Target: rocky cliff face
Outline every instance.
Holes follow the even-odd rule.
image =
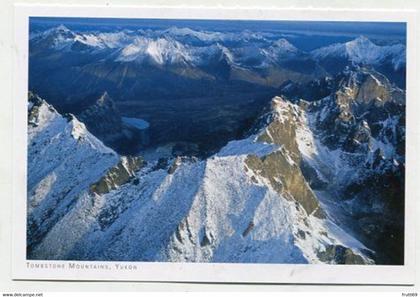
[[[403,263],[404,205],[405,139],[405,92],[390,83],[386,77],[372,70],[362,68],[355,71],[348,71],[337,77],[332,94],[320,100],[305,104],[309,123],[317,140],[315,146],[318,152],[314,157],[306,160],[306,166],[329,182],[320,190],[319,197],[325,197],[337,204],[338,208],[334,210],[338,219],[344,221],[348,228],[354,232],[371,248],[376,251],[375,258],[379,263]]]
[[[272,186],[280,193],[285,190],[288,194],[287,197],[294,199],[302,205],[308,215],[313,214],[322,217],[323,213],[316,197],[303,175],[300,166],[302,159],[298,144],[298,129],[305,124],[304,111],[297,106],[287,102],[282,97],[275,97],[272,102],[272,113],[266,116],[271,117],[269,124],[258,137],[257,141],[278,145],[281,149],[260,158],[251,154],[246,161],[247,165],[253,170],[259,172],[259,174],[269,179]]]

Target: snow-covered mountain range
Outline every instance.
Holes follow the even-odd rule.
[[[389,59],[396,70],[405,65],[405,48],[404,44],[382,45],[377,45],[363,35],[349,42],[335,44],[320,48],[307,53],[298,49],[285,38],[273,38],[273,34],[255,33],[246,30],[238,33],[200,31],[196,31],[189,28],[181,28],[173,27],[163,30],[126,30],[115,32],[74,32],[62,25],[41,32],[31,34],[30,41],[35,49],[38,44],[60,51],[90,51],[113,50],[112,57],[117,61],[135,61],[142,62],[148,59],[159,65],[182,63],[202,64],[208,62],[208,55],[223,53],[229,62],[239,66],[248,67],[246,61],[257,59],[259,63],[251,66],[266,67],[283,59],[293,58],[297,55],[309,55],[317,61],[329,58],[345,58],[356,64],[375,65]]]
[[[150,159],[146,163],[141,157],[131,158],[121,157],[98,140],[72,115],[62,116],[47,102],[32,94],[29,100],[29,111],[28,254],[29,259],[64,259],[97,260],[224,262],[360,264],[382,263],[384,257],[397,251],[378,249],[384,237],[397,237],[401,227],[398,207],[401,197],[398,187],[403,185],[404,151],[404,92],[392,86],[384,76],[370,70],[360,69],[338,76],[335,92],[320,100],[294,104],[281,97],[275,97],[245,138],[230,141],[215,154],[205,159],[185,156]],[[364,183],[370,183],[372,194],[364,190]],[[376,186],[371,180],[381,180]]]
[[[135,153],[138,149],[121,127],[121,119],[115,116],[108,117],[109,122],[115,123],[114,127],[94,127],[94,123],[80,114],[105,93],[111,98],[118,113],[125,117],[140,118],[156,124],[151,126],[151,145],[159,145],[181,137],[188,142],[198,139],[194,135],[206,135],[208,124],[201,125],[202,118],[208,118],[215,131],[226,131],[226,122],[235,123],[244,130],[249,129],[249,122],[269,100],[288,85],[307,93],[302,98],[311,101],[327,95],[332,90],[306,91],[317,88],[317,82],[332,78],[349,67],[368,67],[383,74],[394,84],[403,89],[405,85],[405,45],[401,43],[373,42],[362,36],[346,43],[334,44],[307,52],[294,45],[295,40],[286,34],[244,30],[235,32],[202,30],[180,27],[173,27],[162,29],[118,29],[79,31],[60,26],[31,32],[29,44],[29,88],[47,100],[61,113],[72,113],[80,117],[98,138],[119,153]],[[206,115],[197,112],[192,119],[183,106],[195,106],[194,111],[214,100],[222,101],[229,113],[222,113],[208,105]],[[226,142],[237,132],[231,131],[226,134],[217,132],[217,142]],[[183,128],[184,124],[180,119],[197,122],[192,131]],[[112,136],[97,133],[91,129],[104,131],[113,130]],[[176,98],[182,98],[183,104],[174,104]],[[209,146],[204,138],[198,145]],[[168,128],[167,121],[178,123]],[[172,121],[172,115],[176,115],[178,121]],[[213,152],[218,148],[208,147]],[[90,111],[99,109],[90,107]]]
[[[335,58],[345,58],[357,65],[376,65],[384,63],[388,60],[390,60],[395,70],[405,66],[406,54],[405,48],[403,44],[397,44],[382,46],[377,45],[364,36],[361,36],[353,40],[345,43],[335,44],[325,47],[317,49],[311,52],[313,57],[318,60],[323,60],[334,57]]]
[[[245,139],[231,142],[218,153],[207,160],[176,158],[160,169],[153,163],[145,165],[128,180],[114,190],[99,190],[98,183],[113,183],[106,177],[118,161],[117,154],[105,148],[75,119],[68,120],[60,115],[42,99],[33,105],[30,112],[34,126],[30,126],[30,146],[40,151],[36,144],[42,145],[42,151],[57,161],[59,165],[53,164],[48,168],[37,163],[44,161],[43,154],[31,151],[29,155],[40,156],[31,160],[29,167],[30,172],[37,171],[42,177],[34,176],[29,182],[29,237],[39,239],[31,245],[31,259],[90,259],[167,261],[318,263],[325,256],[327,262],[342,261],[362,263],[371,261],[360,252],[365,247],[326,218],[314,194],[306,184],[296,162],[299,155],[295,156],[280,144],[257,141],[258,137],[267,137],[269,129]],[[303,141],[311,140],[304,126],[306,119],[297,113],[297,107],[275,97],[271,117],[278,117],[272,123],[290,125],[282,120],[286,117],[292,117],[300,134],[294,146],[308,146]],[[266,176],[260,173],[260,167],[269,169],[269,162],[284,162],[282,170],[297,175],[289,178],[300,180],[305,188],[301,189],[293,185],[293,180],[281,180],[281,173],[277,176]],[[335,259],[335,254],[328,255],[329,249],[339,247],[345,251],[343,258]],[[62,148],[73,149],[64,162],[60,160]],[[48,209],[50,219],[39,221],[39,213]],[[72,177],[83,178],[83,182],[73,181]],[[299,197],[295,192],[306,192],[305,196]],[[122,163],[123,173],[130,170]],[[57,142],[55,135],[64,139]]]

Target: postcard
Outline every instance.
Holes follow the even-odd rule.
[[[414,33],[413,13],[405,11],[276,10],[127,7],[40,6],[17,5],[15,18],[16,54],[15,60],[14,235],[13,275],[15,279],[224,282],[411,284],[414,272],[413,182],[410,143],[416,123],[410,112],[416,109],[414,99]]]

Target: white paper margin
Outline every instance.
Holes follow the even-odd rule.
[[[16,280],[76,280],[200,282],[255,283],[289,283],[324,284],[375,284],[410,285],[414,283],[415,275],[415,212],[416,194],[420,192],[420,183],[416,181],[415,169],[420,168],[415,149],[419,145],[420,125],[416,117],[420,107],[417,97],[416,62],[416,43],[415,36],[416,12],[411,10],[329,9],[300,9],[221,7],[209,8],[189,7],[114,6],[54,5],[37,5],[15,4],[14,29],[15,34],[13,84],[13,200],[12,277]],[[264,20],[363,21],[406,22],[407,26],[406,142],[405,237],[405,264],[401,266],[369,265],[281,264],[241,264],[129,262],[71,261],[42,261],[26,260],[26,208],[27,123],[28,59],[29,21],[30,16],[49,17],[92,17],[177,19]],[[112,267],[116,264],[137,266],[137,270],[93,269],[68,269],[28,268],[28,264],[36,263],[65,264],[67,268],[69,263],[107,265]]]

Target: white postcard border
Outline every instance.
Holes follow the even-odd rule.
[[[380,284],[409,285],[414,283],[415,273],[415,203],[420,187],[416,179],[415,169],[420,168],[419,160],[416,156],[416,150],[419,146],[420,125],[417,121],[416,111],[420,110],[419,100],[415,100],[417,92],[416,77],[416,41],[415,36],[416,11],[374,10],[309,9],[249,8],[232,7],[227,8],[118,6],[50,5],[38,5],[16,4],[15,9],[14,33],[15,31],[13,86],[13,202],[12,275],[13,279],[38,280],[83,280],[128,281],[205,282],[250,283],[364,284]],[[364,265],[268,264],[182,263],[71,261],[40,261],[26,260],[26,198],[27,118],[28,64],[28,21],[31,16],[142,18],[185,19],[278,20],[376,21],[407,22],[407,100],[406,151],[405,262],[404,266]]]

